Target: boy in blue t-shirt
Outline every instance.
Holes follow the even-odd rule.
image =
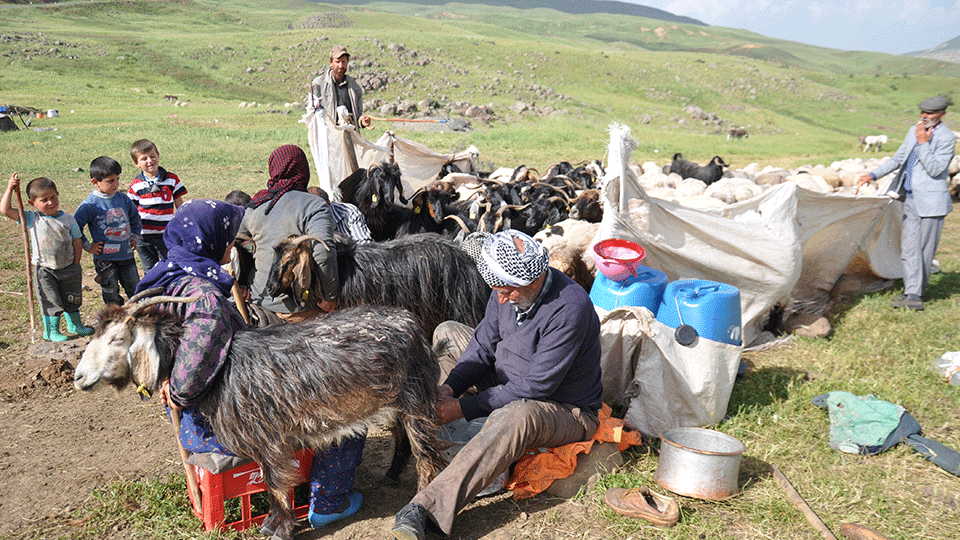
[[[31,258],[43,323],[43,339],[60,343],[69,339],[58,331],[61,314],[65,315],[67,332],[86,337],[94,333],[92,329],[82,324],[79,311],[82,301],[82,270],[79,263],[82,253],[81,232],[73,216],[60,210],[58,192],[55,183],[48,178],[38,177],[27,183],[26,192],[29,204],[37,210],[24,212],[25,224],[29,229],[32,249]],[[11,196],[19,190],[19,176],[15,171],[11,176],[6,190],[0,202],[0,213],[19,223],[19,212],[11,206]]]
[[[141,222],[137,207],[124,193],[118,191],[122,166],[115,160],[104,155],[92,160],[90,167],[91,182],[97,187],[78,207],[74,215],[81,232],[85,226],[89,226],[91,243],[84,241],[84,246],[94,257],[94,264],[104,303],[120,305],[124,302],[118,290],[121,285],[128,298],[133,295],[140,278],[134,255],[141,230]]]

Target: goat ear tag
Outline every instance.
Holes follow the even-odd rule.
[[[475,211],[471,211],[470,214],[470,219],[476,219],[477,217],[477,215]]]
[[[376,196],[375,194],[371,196],[372,202],[377,202],[378,200],[377,194]]]
[[[421,210],[422,209],[418,206],[417,205],[414,209],[414,213],[419,214]]]

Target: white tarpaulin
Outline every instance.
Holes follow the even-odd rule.
[[[864,260],[875,275],[887,279],[900,277],[899,237],[900,233],[899,203],[885,197],[854,197],[831,194],[824,195],[805,190],[792,183],[783,183],[750,200],[716,209],[696,209],[647,196],[629,167],[619,167],[618,163],[627,163],[632,145],[622,141],[629,138],[629,128],[611,127],[610,166],[602,188],[604,217],[594,241],[610,238],[623,238],[637,242],[646,250],[645,265],[665,272],[670,280],[694,278],[730,284],[740,289],[744,344],[749,344],[759,333],[771,308],[783,301],[789,309],[820,313],[826,309],[830,291],[855,257]]]
[[[321,110],[308,109],[300,121],[307,125],[310,148],[318,174],[319,186],[329,194],[332,201],[339,201],[341,196],[337,187],[342,180],[360,168],[365,168],[384,162],[395,162],[401,170],[404,197],[409,198],[417,190],[435,180],[444,165],[455,164],[461,172],[474,174],[478,172],[479,150],[473,146],[462,152],[445,154],[436,152],[421,144],[397,137],[390,131],[385,132],[376,143],[369,142],[351,125],[338,126]]]
[[[902,277],[899,250],[901,204],[886,197],[858,197],[810,192],[792,183],[782,183],[747,201],[714,209],[696,209],[648,196],[627,164],[634,145],[625,126],[612,125],[608,172],[602,181],[603,220],[592,242],[610,238],[624,238],[639,243],[646,251],[645,265],[665,272],[670,280],[693,278],[731,284],[740,290],[744,344],[749,344],[758,336],[770,310],[780,302],[789,310],[821,313],[829,307],[832,288],[850,267],[886,280]],[[652,436],[669,427],[712,425],[723,418],[735,378],[741,347],[699,339],[690,348],[678,344],[669,328],[655,320],[645,308],[621,308],[601,315],[602,322],[604,399],[608,404],[629,401],[627,424]]]

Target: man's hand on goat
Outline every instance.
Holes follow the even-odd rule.
[[[458,398],[457,399],[441,394],[437,406],[437,418],[438,424],[443,425],[464,417]]]
[[[865,174],[860,176],[857,180],[857,185],[860,186],[864,185],[868,183],[872,180],[872,178],[869,174]]]

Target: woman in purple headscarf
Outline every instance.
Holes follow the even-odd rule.
[[[335,224],[330,207],[323,199],[306,192],[309,179],[309,165],[305,154],[299,146],[285,144],[273,151],[268,161],[270,178],[266,188],[255,194],[248,205],[240,232],[250,237],[256,246],[255,259],[255,271],[251,292],[253,303],[288,320],[296,320],[315,315],[317,311],[331,311],[336,308],[339,295],[339,279],[333,241]],[[273,248],[290,235],[310,235],[324,240],[314,244],[313,255],[320,271],[323,300],[316,307],[301,309],[294,300],[286,295],[272,297],[265,291],[268,275],[274,256]],[[297,317],[287,316],[300,311]]]
[[[210,452],[233,455],[221,445],[211,427],[193,407],[224,369],[235,333],[246,326],[233,304],[228,300],[234,280],[220,265],[230,261],[230,250],[245,213],[244,208],[220,201],[192,200],[182,205],[166,228],[163,237],[168,250],[168,258],[157,265],[138,283],[137,292],[156,287],[164,287],[163,295],[188,297],[200,295],[198,302],[169,304],[168,308],[182,317],[184,331],[176,355],[170,379],[161,385],[161,400],[174,411],[182,414],[180,441],[189,452]],[[362,503],[361,493],[352,491],[356,467],[360,464],[365,438],[356,436],[326,450],[316,452],[310,475],[311,501],[309,520],[315,528],[356,514]]]

